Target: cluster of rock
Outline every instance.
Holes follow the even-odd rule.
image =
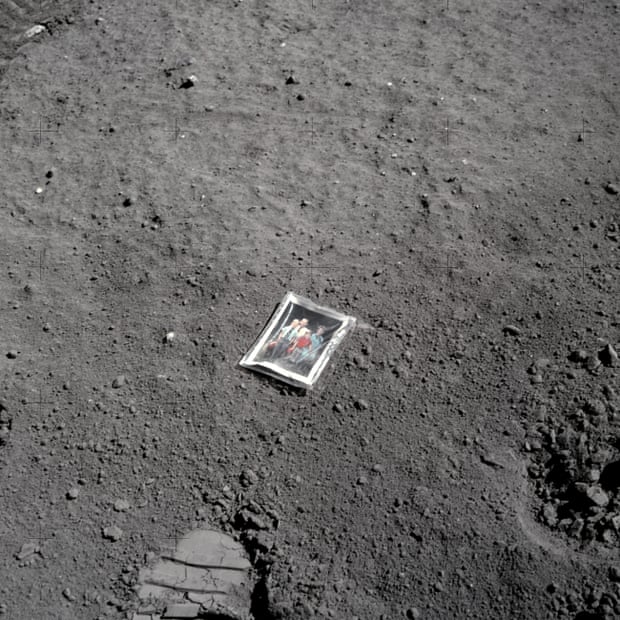
[[[612,386],[607,383],[601,387],[601,393],[576,403],[573,409],[562,416],[546,416],[528,434],[524,449],[530,456],[528,472],[534,482],[536,494],[541,501],[539,517],[549,527],[561,531],[583,543],[595,540],[614,546],[620,544],[620,416],[617,409],[617,396]],[[617,356],[609,344],[595,357],[581,351],[572,352],[570,359],[594,371],[599,365],[612,366],[617,365]]]

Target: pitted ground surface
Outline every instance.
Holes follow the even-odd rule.
[[[609,343],[618,350],[618,296],[619,8],[616,2],[408,2],[150,1],[126,3],[76,2],[72,8],[44,2],[46,30],[23,45],[18,34],[38,22],[37,7],[3,1],[11,42],[3,45],[0,118],[1,222],[0,490],[1,516],[0,607],[9,618],[122,618],[137,605],[132,588],[145,558],[162,540],[201,525],[240,536],[266,582],[254,610],[259,617],[410,618],[581,618],[620,615],[614,494],[595,473],[617,459],[618,366],[591,368],[568,357],[581,348],[591,357]],[[370,327],[353,332],[314,395],[302,396],[234,367],[288,289],[355,316]],[[546,476],[560,441],[576,451],[583,431],[587,450],[579,475],[608,495],[602,526],[584,503],[564,509],[566,488]],[[591,399],[602,401],[603,414],[588,412]],[[601,446],[610,448],[604,463],[592,460]],[[179,88],[193,75],[194,87]]]

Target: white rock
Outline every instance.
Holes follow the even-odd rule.
[[[45,25],[38,24],[28,29],[24,34],[25,38],[30,38],[39,34],[45,31],[46,29]]]

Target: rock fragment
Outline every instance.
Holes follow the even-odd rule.
[[[125,385],[126,381],[126,377],[123,375],[119,375],[113,380],[112,385],[112,387],[116,389],[117,389]]]
[[[127,511],[130,507],[130,503],[125,499],[120,499],[116,500],[113,506],[114,510],[118,512],[123,512]]]
[[[596,506],[605,507],[609,502],[609,496],[603,491],[601,487],[597,485],[594,485],[587,488],[586,495],[591,502]]]
[[[73,487],[68,490],[66,495],[67,499],[72,500],[74,500],[78,498],[79,494],[79,490],[77,487]]]
[[[240,478],[241,483],[244,487],[248,487],[258,483],[259,479],[257,474],[253,470],[248,468],[242,471]]]
[[[618,362],[618,354],[612,345],[608,343],[606,346],[599,350],[598,354],[598,358],[603,365],[608,366],[616,366]]]
[[[197,78],[195,75],[191,75],[189,76],[183,80],[179,86],[179,88],[184,89],[188,89],[194,87],[197,82]]]
[[[24,34],[25,39],[26,38],[31,38],[46,31],[46,27],[45,26],[41,24],[37,24],[28,29]]]
[[[110,526],[103,529],[103,537],[114,542],[115,542],[121,539],[123,535],[123,531],[117,526]]]
[[[36,543],[30,542],[22,545],[19,552],[15,554],[16,560],[23,561],[40,552],[40,547]]]

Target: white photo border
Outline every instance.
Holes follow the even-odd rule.
[[[309,389],[314,386],[328,363],[335,350],[347,334],[355,327],[356,319],[350,316],[318,304],[309,299],[300,296],[292,292],[288,292],[277,307],[272,316],[253,345],[240,361],[238,366],[268,375],[294,386]],[[283,318],[289,307],[296,307],[324,317],[339,324],[316,359],[307,373],[303,374],[286,369],[280,364],[267,360],[257,360],[260,354],[274,334],[277,326],[281,324]]]

